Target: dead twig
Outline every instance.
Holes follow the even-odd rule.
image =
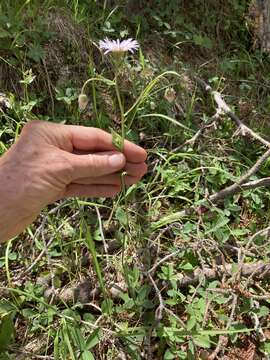
[[[161,264],[165,262],[172,257],[173,257],[179,253],[182,249],[181,249],[167,255],[156,263],[152,267],[148,272],[150,274],[154,272]]]
[[[171,152],[176,152],[180,150],[184,147],[188,145],[190,145],[192,148],[194,145],[203,133],[207,128],[216,127],[216,121],[219,117],[220,116],[220,112],[217,111],[211,118],[211,122],[208,124],[206,124],[199,129],[192,138],[191,138],[187,140],[182,144],[171,150]]]
[[[44,247],[43,249],[40,253],[35,259],[33,263],[25,270],[23,274],[20,275],[20,277],[30,272],[40,260],[46,253],[46,252],[52,243],[55,239],[55,234],[48,240],[49,241],[45,244],[47,245],[45,249]],[[57,233],[64,227],[65,223],[62,223],[55,231],[56,234]],[[75,217],[79,214],[79,212],[75,212],[70,218],[71,219]],[[49,212],[49,214],[55,213],[55,211],[53,212]],[[46,222],[47,221],[47,217],[45,217]],[[45,224],[45,222],[44,221],[43,228]],[[42,229],[41,230],[42,232]]]
[[[234,183],[231,185],[211,195],[207,199],[211,205],[214,205],[225,199],[225,198],[236,194],[244,190],[251,188],[253,189],[257,187],[266,186],[270,183],[270,178],[264,178],[260,180],[256,180],[251,182],[247,182],[249,178],[257,173],[260,169],[264,163],[270,156],[270,147],[256,162],[253,166]],[[186,216],[190,216],[191,214],[196,213],[200,215],[202,211],[205,212],[204,206],[199,207],[191,206],[183,210],[165,217],[164,219],[161,219],[152,224],[154,230],[165,225],[171,224]]]
[[[243,189],[242,185],[247,182],[248,179],[253,175],[257,173],[265,161],[269,158],[270,154],[270,149],[268,149],[256,162],[252,167],[233,184],[213,194],[209,197],[209,201],[212,203],[216,203],[225,198],[229,196],[231,196],[239,192]]]
[[[208,358],[208,360],[213,360],[218,356],[219,352],[225,349],[228,342],[228,336],[224,335],[220,335],[219,338],[218,343],[215,349],[212,353]],[[227,330],[230,329],[235,313],[237,302],[238,298],[236,294],[233,294],[232,296],[233,298],[231,307],[231,311],[229,319],[227,323],[226,328]]]
[[[266,177],[266,178],[259,179],[244,183],[242,186],[242,189],[246,190],[248,189],[252,189],[261,187],[265,187],[270,186],[270,177]]]
[[[238,131],[242,136],[246,136],[247,134],[253,138],[257,140],[262,144],[268,147],[270,147],[270,142],[265,139],[256,133],[251,129],[245,125],[226,103],[223,99],[221,94],[218,92],[213,90],[212,87],[203,80],[195,76],[193,76],[194,80],[203,88],[203,90],[211,94],[213,97],[217,105],[217,108],[229,117],[238,127]]]
[[[233,270],[235,264],[225,264],[216,266],[216,269],[209,268],[201,269],[197,269],[189,275],[185,275],[182,279],[178,281],[178,288],[182,288],[199,283],[202,276],[208,280],[212,280],[218,278],[224,274],[228,274],[229,276],[233,276]],[[247,277],[252,274],[257,277],[263,273],[264,273],[264,277],[270,276],[270,263],[258,262],[254,263],[249,263],[243,264],[242,268],[241,273],[243,277]]]

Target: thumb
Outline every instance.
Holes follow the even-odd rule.
[[[125,165],[126,161],[125,157],[122,153],[118,152],[101,152],[97,153],[84,155],[69,154],[69,161],[71,165],[72,172],[71,177],[73,181],[80,178],[91,177],[98,177],[111,174],[116,172],[122,169]]]

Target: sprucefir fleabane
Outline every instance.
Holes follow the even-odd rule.
[[[104,54],[113,53],[119,53],[130,52],[133,54],[139,47],[139,43],[135,40],[131,38],[124,40],[120,41],[119,39],[115,40],[111,40],[107,38],[103,40],[99,41],[99,46],[104,52]]]

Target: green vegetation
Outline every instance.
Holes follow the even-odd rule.
[[[116,199],[71,199],[50,205],[24,233],[0,247],[0,359],[97,359],[216,359],[233,359],[248,358],[248,353],[266,360],[270,352],[269,312],[270,308],[269,269],[269,226],[270,194],[269,187],[240,187],[235,194],[211,203],[211,195],[238,181],[267,149],[261,142],[238,131],[235,122],[224,113],[213,118],[217,106],[212,95],[204,91],[195,77],[205,80],[216,91],[223,94],[223,98],[243,123],[265,139],[269,139],[270,83],[270,59],[253,46],[252,24],[248,21],[249,0],[178,1],[174,0],[141,1],[47,0],[7,0],[0,3],[0,105],[0,154],[4,153],[19,135],[24,124],[32,119],[100,127],[121,135],[121,120],[124,115],[126,137],[147,149],[149,170],[142,182],[127,189]],[[98,49],[98,41],[106,37],[123,39],[129,37],[136,38],[141,46],[140,51],[126,59],[117,77],[125,114],[120,114],[114,86],[114,76],[111,63]],[[78,110],[78,97],[86,79],[103,77],[106,81],[93,81],[85,88],[89,101],[83,113]],[[269,176],[269,158],[247,181],[255,181]],[[254,267],[258,263],[268,265],[262,268]],[[187,141],[197,134],[195,141]]]

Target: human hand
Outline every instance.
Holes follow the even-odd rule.
[[[138,182],[147,170],[145,149],[125,140],[123,154],[117,151],[112,143],[112,136],[106,132],[99,129],[80,126],[64,125],[39,121],[32,121],[25,126],[18,141],[0,159],[0,175],[1,183],[0,196],[1,200],[0,211],[0,241],[9,238],[19,233],[34,220],[45,206],[59,199],[76,196],[95,197],[112,197],[119,193],[121,186],[119,171],[123,170],[127,172],[125,179],[126,186]]]

